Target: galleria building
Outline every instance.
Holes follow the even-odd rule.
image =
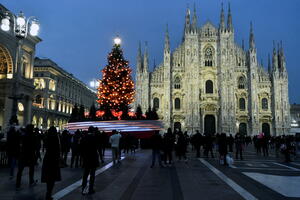
[[[155,107],[160,118],[164,121],[165,127],[179,128],[193,133],[197,130],[203,133],[229,133],[234,134],[238,132],[249,135],[255,135],[261,132],[273,135],[280,135],[288,133],[290,125],[290,109],[288,91],[288,77],[283,49],[281,44],[277,48],[274,44],[271,62],[269,57],[268,71],[257,60],[257,52],[252,25],[250,29],[249,49],[245,50],[244,45],[238,45],[234,39],[234,29],[230,9],[229,7],[226,26],[223,7],[220,16],[219,27],[215,27],[212,23],[208,22],[201,27],[197,27],[197,18],[195,9],[192,17],[188,8],[185,19],[184,34],[182,42],[172,53],[170,49],[168,30],[165,35],[163,62],[150,73],[147,48],[143,55],[139,46],[137,61],[136,86],[136,105],[141,105],[143,111],[147,110],[149,106]]]

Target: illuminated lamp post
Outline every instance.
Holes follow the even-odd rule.
[[[9,12],[7,10],[1,20],[1,24],[0,26],[3,31],[7,32],[11,32],[17,38],[18,42],[18,46],[16,60],[17,60],[15,69],[19,69],[21,65],[20,60],[20,56],[22,44],[24,39],[28,37],[28,35],[34,37],[38,36],[39,30],[40,30],[40,26],[38,20],[33,16],[26,18],[23,13],[24,12],[20,12],[17,16]],[[16,76],[13,76],[13,81],[12,96],[8,98],[13,99],[12,111],[10,121],[9,123],[11,124],[15,123],[18,124],[17,114],[18,104],[18,100],[23,99],[24,94],[18,94],[18,85],[20,73],[16,73],[15,72]],[[13,22],[11,25],[11,18]]]

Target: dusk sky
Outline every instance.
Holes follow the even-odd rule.
[[[100,0],[51,0],[47,1],[35,0],[1,0],[2,4],[14,13],[23,11],[27,17],[34,15],[39,19],[41,26],[40,36],[43,41],[37,45],[36,56],[43,58],[50,58],[60,66],[87,84],[93,78],[101,78],[100,70],[106,65],[106,58],[112,47],[114,36],[119,35],[123,41],[122,45],[126,59],[130,61],[130,66],[135,70],[138,41],[147,41],[149,50],[151,67],[155,58],[157,65],[162,61],[165,27],[168,22],[170,35],[171,49],[175,48],[180,44],[183,32],[184,20],[187,4],[192,8],[195,2],[199,27],[208,20],[218,27],[221,5],[222,1],[227,15],[228,1],[210,0],[195,1],[173,0]],[[258,58],[267,68],[267,55],[272,52],[272,41],[283,41],[289,77],[289,85],[290,103],[300,103],[300,94],[299,90],[300,82],[299,73],[300,49],[300,0],[230,0],[235,32],[235,41],[240,44],[243,38],[247,49],[248,47],[250,21],[253,22],[255,38],[258,54]]]

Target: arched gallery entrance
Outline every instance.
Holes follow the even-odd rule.
[[[263,123],[262,126],[262,132],[263,132],[265,136],[270,136],[270,125],[267,123]]]
[[[240,123],[239,126],[239,133],[242,135],[247,135],[247,124],[245,123]]]
[[[181,123],[179,122],[175,122],[174,125],[174,131],[179,130],[177,131],[181,130]]]
[[[216,123],[215,116],[213,115],[206,115],[204,119],[204,133],[207,134],[215,134],[216,130],[216,128],[215,121]]]

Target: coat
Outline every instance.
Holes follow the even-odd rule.
[[[37,143],[35,134],[31,131],[26,131],[24,135],[22,136],[21,137],[21,146],[20,151],[19,164],[26,166],[28,166],[35,165],[37,160],[36,149],[37,151]]]
[[[61,180],[60,163],[60,145],[59,136],[55,133],[48,133],[48,134],[45,139],[47,141],[46,144],[46,153],[43,160],[42,171],[41,178],[41,182],[52,182],[59,181]]]
[[[95,135],[91,133],[89,133],[83,137],[81,145],[82,150],[83,166],[85,168],[94,169],[92,168],[97,168],[99,165],[99,159],[97,141]]]

